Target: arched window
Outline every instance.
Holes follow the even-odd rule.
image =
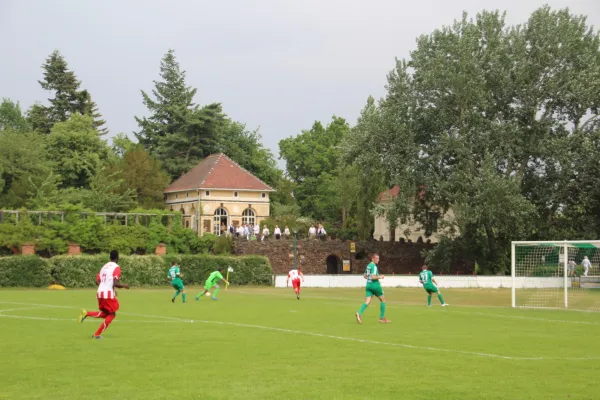
[[[223,208],[217,208],[215,211],[214,216],[213,233],[217,235],[226,234],[228,227],[228,215],[227,211]],[[221,228],[224,227],[224,229]]]
[[[254,225],[255,223],[255,211],[249,208],[243,211],[242,216],[242,224],[244,225],[249,224]]]

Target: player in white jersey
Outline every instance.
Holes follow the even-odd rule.
[[[294,291],[295,291],[298,301],[300,297],[300,293],[301,281],[304,282],[304,277],[301,271],[298,270],[294,268],[295,269],[293,269],[289,271],[286,283],[286,287],[289,287],[289,283],[290,279],[291,279]]]
[[[118,252],[114,250],[110,252],[110,262],[104,265],[96,277],[96,281],[98,285],[97,296],[99,312],[82,310],[78,320],[81,324],[87,317],[100,318],[105,319],[92,338],[96,339],[102,339],[101,333],[107,329],[116,316],[116,312],[119,308],[119,304],[115,288],[122,288],[129,289],[128,285],[119,283],[121,275],[121,270],[118,264]]]

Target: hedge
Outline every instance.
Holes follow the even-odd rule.
[[[53,279],[51,273],[51,267],[47,260],[36,256],[21,256],[17,257],[0,257],[0,287],[45,287],[52,283]]]
[[[230,276],[230,283],[237,285],[271,285],[272,269],[267,258],[260,256],[244,256],[240,257],[203,255],[168,255],[163,257],[157,256],[121,256],[119,261],[122,271],[122,281],[135,287],[144,286],[163,286],[168,284],[167,272],[173,260],[179,263],[186,285],[202,285],[210,273],[220,267],[224,268],[224,276],[228,267],[232,267],[234,271]],[[0,257],[0,286],[35,287],[43,287],[55,282],[69,288],[84,288],[96,286],[95,278],[100,269],[108,260],[107,255],[84,256],[59,256],[48,259],[41,258],[37,256],[20,256]]]

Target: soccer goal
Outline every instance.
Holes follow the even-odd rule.
[[[512,241],[511,258],[512,298],[512,307],[551,308],[563,308],[591,311],[600,311],[600,241],[562,241],[558,242],[534,241]]]

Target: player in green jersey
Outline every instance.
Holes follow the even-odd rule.
[[[218,270],[211,273],[205,283],[204,292],[197,295],[195,299],[198,300],[202,296],[209,292],[211,288],[215,287],[216,288],[212,295],[212,300],[217,300],[217,295],[220,289],[218,283],[219,281],[223,281],[227,285],[230,283],[222,276],[221,272],[224,270],[220,267]]]
[[[432,295],[434,293],[436,293],[439,300],[442,306],[449,306],[444,301],[443,297],[437,286],[437,282],[435,280],[431,271],[429,270],[427,265],[422,265],[422,271],[419,275],[419,281],[423,286],[424,290],[428,293],[428,307],[431,307]]]
[[[181,293],[182,295],[182,300],[184,304],[186,301],[186,294],[184,290],[184,286],[180,269],[176,261],[173,261],[171,266],[168,272],[168,276],[171,280],[171,284],[176,291],[172,299],[173,304],[177,296]]]
[[[379,254],[376,253],[371,256],[371,262],[367,266],[364,275],[364,277],[367,281],[365,289],[366,291],[366,300],[361,306],[359,312],[356,313],[356,320],[360,325],[362,322],[362,314],[369,305],[373,296],[376,296],[380,301],[380,316],[379,321],[382,323],[387,323],[391,322],[385,316],[386,305],[384,293],[379,281],[385,277],[379,274],[379,271],[377,265],[379,261]]]

